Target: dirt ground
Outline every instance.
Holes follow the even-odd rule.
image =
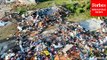
[[[0,40],[2,40],[6,38],[10,37],[16,32],[17,28],[16,29],[16,24],[12,24],[4,27],[0,27]]]

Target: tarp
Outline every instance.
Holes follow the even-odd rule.
[[[80,22],[80,25],[87,30],[92,31],[94,31],[101,28],[101,23],[103,23],[103,21],[95,19],[96,18],[94,18],[84,21]]]
[[[10,24],[12,23],[10,22],[6,22],[0,21],[0,26],[4,26]]]

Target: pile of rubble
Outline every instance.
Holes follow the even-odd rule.
[[[86,30],[86,28],[78,23],[72,23],[68,22],[63,18],[66,17],[68,15],[69,11],[61,7],[49,7],[51,8],[40,9],[36,11],[32,14],[27,16],[22,16],[22,20],[18,22],[17,30],[18,28],[18,30],[15,35],[16,39],[15,39],[17,46],[17,48],[12,48],[5,52],[6,51],[1,51],[0,54],[1,52],[0,58],[6,60],[10,59],[13,60],[95,60],[99,59],[96,57],[101,57],[101,59],[106,59],[107,54],[105,54],[106,49],[105,49],[107,45],[107,26],[104,21],[100,24],[101,26],[101,27],[98,32],[97,30],[94,31]],[[51,26],[55,26],[55,28],[45,31],[47,27],[53,27]],[[18,48],[20,49],[17,49]]]

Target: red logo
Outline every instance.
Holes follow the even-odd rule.
[[[90,13],[91,11],[91,16],[107,16],[107,0],[91,0],[91,10]]]

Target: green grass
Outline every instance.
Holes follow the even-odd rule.
[[[67,18],[68,21],[78,22],[81,21],[91,18],[90,13],[89,11],[86,12],[78,14],[71,15],[68,17]]]
[[[55,3],[60,5],[64,3],[69,4],[70,4],[70,0],[54,0]]]
[[[77,22],[84,21],[91,18],[96,18],[98,17],[93,17],[90,15],[90,11],[86,11],[83,13],[81,13],[73,15],[68,16],[67,19],[69,21]]]

